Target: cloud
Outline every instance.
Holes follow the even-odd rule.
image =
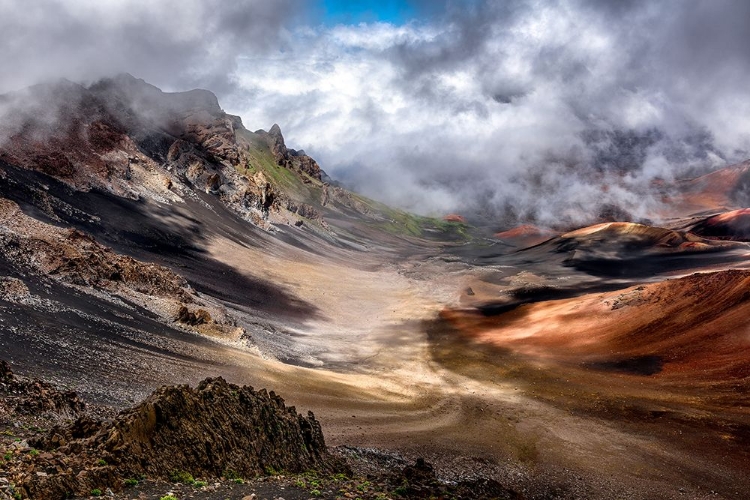
[[[308,17],[310,2],[247,0],[243,2],[201,1],[35,2],[22,11],[0,0],[0,27],[6,35],[0,48],[0,65],[19,69],[0,76],[0,88],[16,88],[43,78],[62,76],[81,81],[125,70],[168,90],[202,87],[216,91],[225,110],[241,115],[248,128],[267,128],[279,122],[290,146],[305,149],[334,177],[379,200],[419,212],[436,214],[453,211],[548,224],[572,224],[590,219],[601,207],[616,205],[638,217],[652,217],[662,202],[652,187],[656,179],[670,180],[750,157],[750,30],[750,3],[727,0],[651,1],[546,0],[412,2],[421,18],[400,26],[384,23],[330,26]]]
[[[254,95],[252,102],[234,104],[249,123],[280,123],[291,144],[297,144],[319,159],[330,174],[381,200],[425,213],[458,210],[503,214],[550,224],[583,221],[601,206],[614,204],[642,218],[654,213],[661,202],[651,187],[655,178],[673,179],[750,156],[750,73],[749,40],[750,3],[723,1],[657,2],[560,1],[474,2],[447,2],[441,15],[407,25],[369,24],[298,30],[292,35],[289,50],[280,58],[251,57],[240,61],[238,85]]]
[[[220,94],[232,91],[237,55],[247,51],[261,53],[282,46],[286,27],[300,10],[302,2],[297,0],[245,0],[229,2],[218,0],[167,0],[156,2],[140,0],[78,0],[72,1],[42,0],[21,4],[13,0],[0,0],[0,31],[3,35],[0,45],[0,65],[5,69],[0,76],[0,92],[15,90],[50,79],[67,78],[74,81],[90,81],[126,71],[161,87],[183,89],[199,86],[211,88]]]

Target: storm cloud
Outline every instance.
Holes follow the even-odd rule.
[[[750,157],[750,3],[730,0],[654,1],[456,1],[415,3],[419,18],[405,25],[382,23],[330,26],[320,23],[309,3],[250,1],[242,2],[161,2],[157,6],[139,2],[38,2],[21,12],[6,2],[0,4],[0,27],[5,31],[0,63],[18,71],[3,74],[0,87],[7,90],[57,76],[86,81],[124,70],[169,90],[202,87],[215,91],[226,111],[241,115],[248,128],[267,128],[273,123],[280,124],[289,145],[313,155],[330,175],[376,199],[422,213],[437,214],[454,211],[549,225],[583,222],[602,207],[617,206],[637,217],[653,217],[662,203],[653,182],[686,177]]]

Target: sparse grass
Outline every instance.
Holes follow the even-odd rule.
[[[196,480],[193,484],[194,487],[197,488],[201,488],[207,486],[207,482],[206,481]]]
[[[139,481],[135,479],[131,478],[129,478],[124,480],[124,485],[130,487],[138,485]]]
[[[366,491],[369,487],[371,483],[369,481],[365,481],[357,485],[356,489],[362,492]]]
[[[158,500],[179,500],[178,498],[172,495],[168,495],[164,496],[163,496]]]
[[[175,470],[170,473],[170,480],[174,483],[180,483],[190,485],[195,484],[195,480],[190,472]]]
[[[223,478],[227,480],[233,480],[240,479],[240,478],[237,472],[231,469],[226,469],[222,475]]]
[[[98,497],[102,495],[102,491],[99,489],[93,489],[90,491],[90,495],[93,496]]]
[[[106,466],[107,464],[106,460],[102,459],[100,459],[97,461],[97,465],[100,466]]]
[[[281,471],[277,471],[274,467],[270,466],[266,466],[265,469],[266,474],[272,476],[279,475]]]
[[[39,451],[33,448],[31,449],[30,449],[28,453],[30,455],[35,457],[39,455]]]

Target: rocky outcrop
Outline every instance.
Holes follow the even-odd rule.
[[[321,188],[324,174],[317,162],[306,154],[287,147],[279,126],[275,125],[268,131],[249,132],[243,127],[241,118],[224,113],[215,95],[206,90],[166,93],[140,79],[124,74],[87,86],[61,81],[33,87],[22,92],[0,96],[4,104],[0,124],[0,160],[12,166],[40,171],[61,181],[77,190],[100,190],[131,199],[147,198],[160,203],[178,202],[195,196],[196,190],[212,194],[246,220],[265,229],[270,229],[269,223],[296,223],[300,217],[319,218],[312,206],[302,209],[308,215],[302,215],[293,209],[289,215],[283,199],[292,199],[297,206],[310,201],[312,190]],[[264,172],[269,173],[269,180],[255,178]],[[277,172],[276,166],[287,169],[291,174]]]
[[[118,254],[98,242],[90,236],[75,229],[61,229],[39,221],[25,215],[14,202],[0,198],[0,255],[23,268],[47,275],[69,284],[113,289],[124,287],[148,296],[169,296],[185,301],[191,301],[187,281],[163,266],[141,262],[128,256]]]
[[[206,184],[206,192],[212,194],[218,194],[221,186],[221,178],[216,172],[208,177]]]
[[[386,478],[391,490],[398,491],[398,496],[405,498],[420,499],[447,498],[473,500],[481,499],[510,500],[523,498],[518,492],[504,487],[495,480],[484,478],[476,478],[463,480],[453,484],[447,484],[438,480],[431,464],[427,463],[424,459],[418,458],[413,465],[409,465],[398,471],[392,473]]]
[[[175,321],[193,326],[210,323],[212,320],[210,313],[203,309],[198,309],[194,311],[190,311],[187,306],[181,306],[177,314]]]
[[[7,362],[0,360],[0,409],[0,413],[31,415],[37,415],[49,413],[75,415],[85,410],[85,405],[74,391],[60,391],[51,384],[38,380],[28,380],[15,376]]]
[[[302,149],[298,151],[287,147],[284,140],[280,127],[275,123],[268,132],[261,130],[255,132],[264,137],[270,148],[276,162],[280,166],[303,173],[312,178],[321,181],[324,173],[315,160],[307,155]]]
[[[271,392],[233,385],[220,378],[208,378],[193,389],[186,386],[170,386],[159,389],[139,405],[124,411],[110,422],[98,422],[83,417],[67,427],[55,427],[43,438],[31,444],[45,453],[37,457],[14,478],[17,488],[33,498],[61,499],[70,493],[87,494],[93,489],[120,489],[123,479],[145,475],[151,478],[168,479],[179,473],[187,473],[197,478],[238,477],[252,477],[274,471],[300,472],[308,470],[331,471],[342,469],[328,452],[319,424],[312,413],[302,417],[293,407],[286,407],[283,399]]]
[[[287,148],[280,128],[278,124],[274,124],[267,133],[270,139],[271,151],[279,164],[282,165],[284,160],[288,160],[289,153]]]

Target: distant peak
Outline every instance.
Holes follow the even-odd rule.
[[[282,136],[282,133],[280,128],[278,124],[273,124],[268,133],[273,136]]]

